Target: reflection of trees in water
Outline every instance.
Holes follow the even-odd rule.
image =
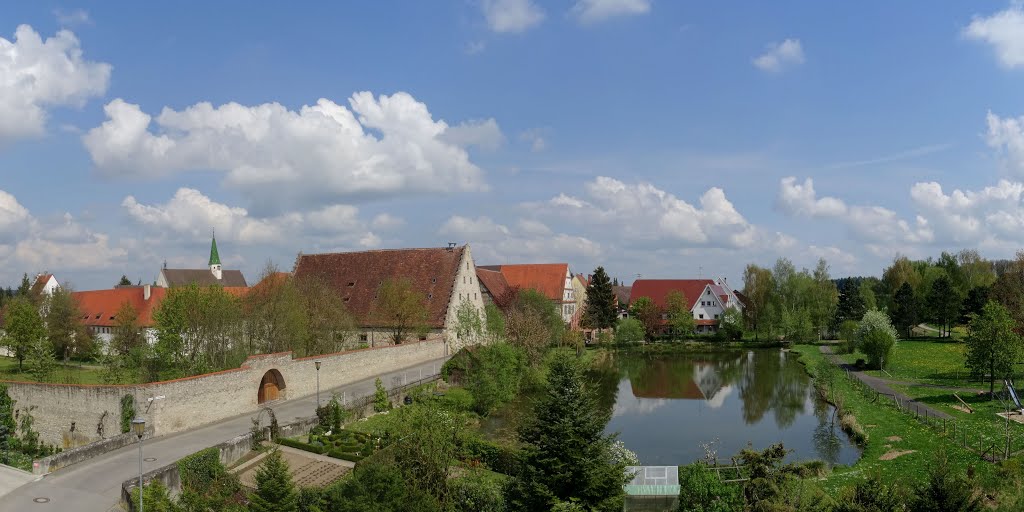
[[[790,363],[783,352],[754,352],[746,359],[747,363],[740,380],[740,396],[743,401],[743,411],[744,419],[748,424],[759,422],[767,412],[772,411],[777,425],[782,429],[792,424],[799,413],[803,412],[809,390],[809,380],[796,365]]]
[[[749,424],[761,421],[770,411],[780,429],[790,426],[804,409],[810,393],[809,380],[798,365],[788,361],[786,353],[770,350],[720,352],[701,354],[620,354],[608,358],[591,373],[599,392],[599,403],[603,411],[611,411],[616,399],[619,381],[624,377],[629,379],[634,396],[642,398],[697,399],[709,400],[726,386],[734,384],[738,386],[744,420]]]
[[[839,458],[842,445],[841,440],[835,431],[834,427],[829,418],[823,418],[819,417],[819,421],[813,432],[813,443],[818,456],[831,465],[835,465],[839,463]]]
[[[620,372],[617,366],[613,352],[608,352],[609,356],[591,366],[586,373],[589,382],[596,390],[598,414],[602,414],[606,423],[610,419],[616,401],[618,388],[620,380]]]

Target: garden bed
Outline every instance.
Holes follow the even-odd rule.
[[[343,429],[333,432],[318,433],[314,432],[306,436],[279,439],[278,444],[310,452],[353,462],[358,462],[371,455],[380,448],[380,439],[369,434],[352,430]]]

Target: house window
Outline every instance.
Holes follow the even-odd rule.
[[[462,295],[460,292],[459,297],[460,302],[462,299]]]
[[[430,299],[432,299],[432,294],[428,294],[427,298]]]
[[[436,283],[436,278],[432,278],[432,283]]]
[[[349,282],[348,285],[348,287],[354,287],[355,282]]]
[[[711,291],[709,288],[707,291],[706,289],[706,294],[709,295],[710,295]]]
[[[359,340],[362,341],[367,341],[368,339],[368,335],[366,334],[360,334],[359,336]]]
[[[715,314],[714,317],[714,319],[717,319],[715,320],[719,319],[719,315],[717,314]]]
[[[704,318],[704,314],[699,314],[699,319],[703,319]]]
[[[478,296],[477,292],[474,292],[474,300],[478,298]]]

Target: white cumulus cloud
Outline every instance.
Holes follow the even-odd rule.
[[[781,180],[777,203],[782,211],[794,216],[841,219],[853,233],[863,240],[879,243],[924,243],[931,242],[935,236],[925,217],[917,216],[913,224],[901,219],[895,211],[879,206],[847,205],[843,200],[833,197],[818,198],[811,179],[807,177],[802,184],[797,182],[795,177],[786,177]]]
[[[628,184],[610,177],[599,177],[584,186],[586,196],[581,198],[561,193],[545,203],[528,206],[539,212],[585,225],[601,225],[613,227],[623,238],[650,243],[655,242],[669,242],[689,247],[703,246],[737,248],[773,245],[782,241],[781,235],[764,231],[749,223],[726,197],[722,189],[715,187],[709,189],[699,198],[699,205],[695,206],[649,183]]]
[[[481,0],[481,6],[486,20],[492,32],[509,33],[522,32],[542,22],[545,17],[545,12],[537,5],[530,0]]]
[[[1020,3],[1015,2],[1006,9],[989,16],[975,16],[970,24],[962,30],[962,34],[966,38],[987,43],[992,47],[1001,66],[1008,69],[1024,66],[1024,11]]]
[[[107,91],[111,70],[110,64],[85,60],[78,40],[72,32],[63,29],[45,40],[29,25],[19,25],[15,31],[14,42],[0,37],[0,145],[17,138],[41,135],[45,130],[48,109],[57,106],[80,107],[89,98],[103,95]]]
[[[474,146],[488,150],[498,149],[504,142],[505,138],[495,119],[469,121],[448,127],[445,131],[443,139],[452,144],[463,147]]]
[[[781,42],[769,44],[767,48],[766,52],[753,59],[754,66],[763,71],[770,72],[779,72],[801,64],[805,61],[802,45],[799,39],[788,38]]]
[[[421,193],[446,193],[486,189],[481,170],[471,162],[465,147],[447,140],[453,127],[433,118],[425,105],[404,92],[376,97],[365,91],[349,97],[349,108],[326,99],[294,111],[274,102],[252,106],[230,103],[215,107],[209,103],[199,103],[180,111],[166,108],[154,118],[137,106],[116,98],[105,106],[107,121],[83,135],[83,141],[97,167],[108,174],[161,175],[186,171],[210,170],[224,173],[224,186],[242,191],[254,202],[282,205],[332,204],[343,198]],[[487,121],[477,125],[465,125],[455,131],[462,143],[484,144],[500,133],[495,122]]]
[[[649,0],[577,0],[569,12],[582,24],[592,24],[607,20],[614,17],[645,14],[649,12],[651,7]]]
[[[350,205],[336,204],[305,212],[289,212],[269,217],[256,217],[244,208],[228,205],[215,201],[196,189],[181,188],[164,204],[145,205],[130,195],[123,200],[122,206],[130,218],[147,228],[164,243],[172,242],[178,238],[187,240],[202,239],[214,229],[218,238],[249,245],[294,245],[299,241],[313,239],[332,244],[361,240],[373,245],[380,244],[380,239],[369,230],[368,224],[361,219],[357,208]]]
[[[987,131],[985,137],[987,144],[1003,156],[1005,165],[1016,174],[1024,174],[1024,116],[1016,118],[1009,117],[1003,118],[990,112],[986,115]]]

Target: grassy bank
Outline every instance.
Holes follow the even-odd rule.
[[[962,343],[950,341],[900,341],[894,348],[886,367],[887,373],[876,370],[866,370],[867,374],[887,379],[909,381],[925,384],[956,387],[984,387],[982,382],[970,380],[968,371],[964,365],[966,346]],[[858,359],[867,359],[864,354],[857,352],[851,354],[843,354],[838,357],[846,363],[853,364]]]
[[[912,416],[897,410],[891,400],[869,398],[856,387],[855,383],[843,376],[835,378],[833,391],[835,399],[845,413],[852,414],[868,434],[861,459],[851,467],[838,467],[825,479],[824,486],[831,492],[852,485],[876,470],[886,481],[899,482],[912,486],[925,481],[928,464],[936,451],[944,448],[953,467],[959,472],[966,473],[971,466],[976,479],[985,488],[998,487],[995,478],[996,472],[993,465],[981,461],[977,455],[966,450],[941,433],[921,423]],[[818,346],[801,345],[793,348],[813,377],[816,369],[824,360]],[[899,452],[906,452],[901,455],[892,457]]]
[[[102,384],[102,368],[97,365],[83,365],[76,363],[70,363],[66,365],[58,363],[53,372],[44,382],[66,384]],[[17,360],[12,357],[0,357],[0,380],[28,382],[35,382],[34,377],[25,371],[20,370]]]

